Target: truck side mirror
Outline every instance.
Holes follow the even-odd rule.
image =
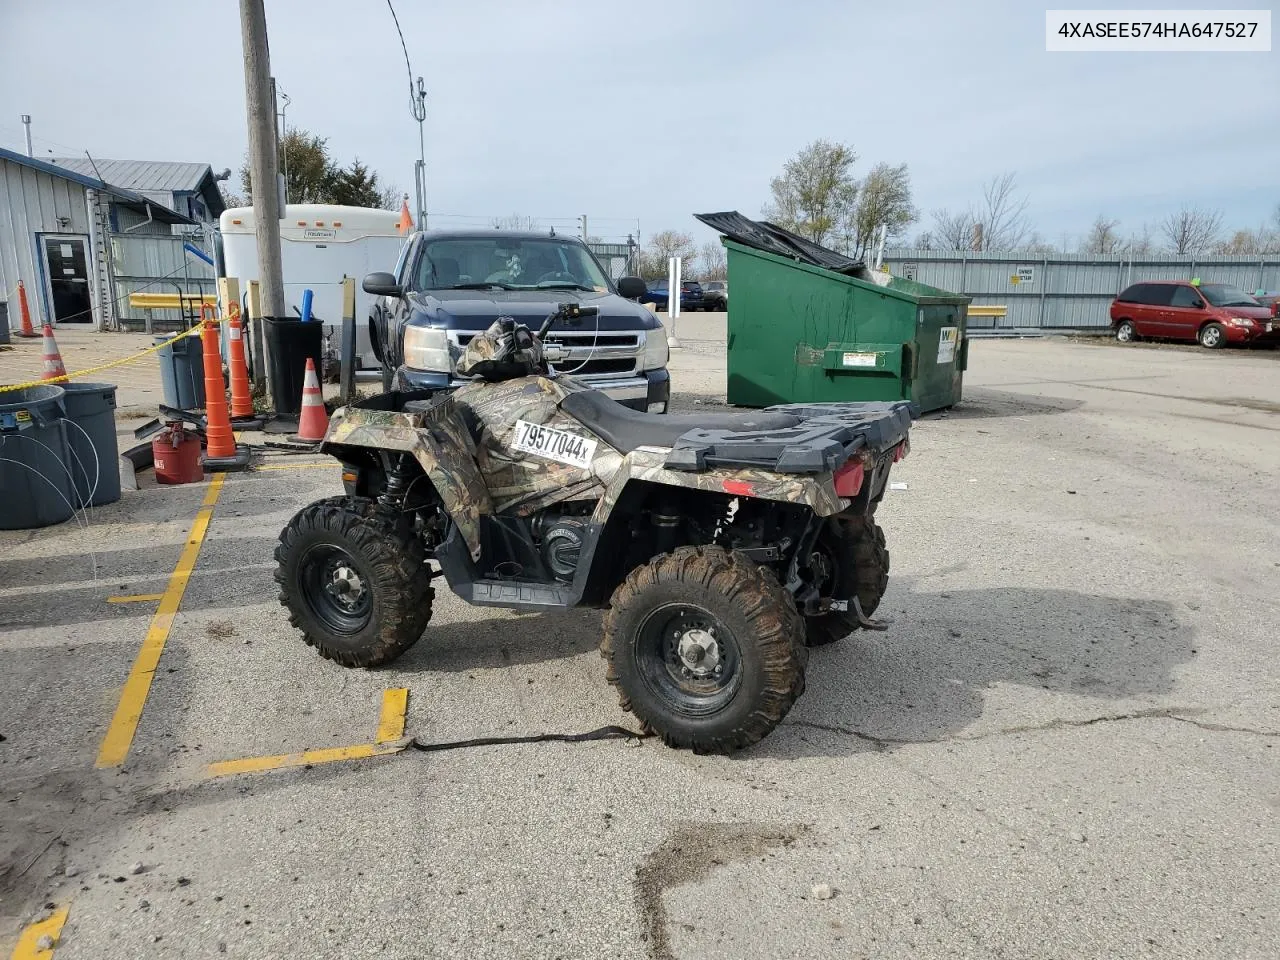
[[[365,276],[362,282],[362,289],[367,293],[380,296],[401,297],[404,291],[397,281],[394,275],[388,272],[374,272]]]
[[[624,276],[615,281],[619,295],[626,299],[637,300],[647,295],[647,288],[644,280],[638,277]]]

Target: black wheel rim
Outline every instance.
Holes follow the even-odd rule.
[[[351,635],[358,633],[366,627],[372,615],[372,597],[370,580],[366,572],[351,553],[336,544],[318,544],[307,550],[299,563],[300,593],[313,616],[334,634]]]
[[[676,603],[661,606],[649,614],[639,626],[636,654],[641,675],[647,687],[675,712],[688,717],[705,717],[723,709],[733,698],[742,683],[741,652],[737,638],[719,618],[698,604]]]

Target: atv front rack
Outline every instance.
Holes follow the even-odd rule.
[[[666,460],[666,467],[675,470],[699,472],[714,467],[761,468],[780,473],[823,473],[833,471],[862,449],[880,455],[907,439],[912,420],[920,414],[915,403],[896,401],[869,403],[789,404],[766,408],[768,412],[785,413],[800,418],[802,422],[794,427],[761,431],[734,431],[714,429],[693,429],[680,436]]]

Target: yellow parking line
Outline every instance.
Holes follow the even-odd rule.
[[[247,758],[213,763],[207,766],[205,772],[208,777],[218,777],[238,774],[263,772],[288,767],[294,767],[390,755],[403,751],[405,745],[392,743],[403,738],[407,706],[408,688],[393,688],[384,691],[375,743],[333,748],[309,750],[297,753]]]
[[[341,465],[337,460],[325,463],[307,463],[270,465],[258,466],[254,468],[255,472],[260,471],[278,471],[309,468],[339,468]]]
[[[214,474],[193,524],[186,544],[164,592],[145,638],[125,683],[114,715],[101,745],[95,765],[98,769],[116,767],[123,763],[132,744],[160,658],[208,529],[214,507],[220,494],[226,474],[220,472]]]
[[[366,745],[351,746],[304,751],[300,753],[251,758],[213,763],[206,768],[206,776],[217,777],[237,774],[262,772],[282,768],[321,764],[345,760],[363,759],[397,753],[404,748],[399,745]]]
[[[48,918],[31,924],[24,928],[11,955],[11,960],[51,960],[59,939],[62,928],[69,914],[69,907],[61,907],[53,912]],[[48,949],[40,949],[37,945],[43,936],[49,936],[55,946]]]
[[[116,604],[156,601],[162,600],[165,594],[137,594],[135,595],[120,595],[110,596],[106,598],[106,602]]]
[[[384,690],[381,712],[375,742],[381,744],[397,740],[403,737],[406,719],[408,688],[396,688]]]

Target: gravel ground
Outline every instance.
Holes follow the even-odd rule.
[[[143,490],[95,513],[91,525],[0,534],[0,950],[50,905],[70,906],[57,960],[157,957],[475,958],[1010,957],[1273,957],[1280,928],[1277,603],[1280,557],[1279,354],[1111,346],[1051,340],[973,342],[964,403],[921,421],[879,514],[894,558],[883,635],[861,633],[811,656],[807,691],[780,728],[758,746],[733,757],[698,757],[648,742],[522,745],[386,757],[208,780],[209,761],[371,742],[383,689],[409,687],[408,734],[440,740],[626,725],[598,658],[599,614],[522,615],[468,608],[442,589],[425,638],[390,668],[349,672],[317,657],[287,624],[270,578],[273,539],[297,507],[340,490],[337,469],[321,466],[230,476],[222,490],[125,766],[96,772],[93,761],[156,604],[106,604],[108,595],[163,591],[209,485]],[[703,410],[724,400],[724,317],[695,314],[679,320],[674,409]]]

